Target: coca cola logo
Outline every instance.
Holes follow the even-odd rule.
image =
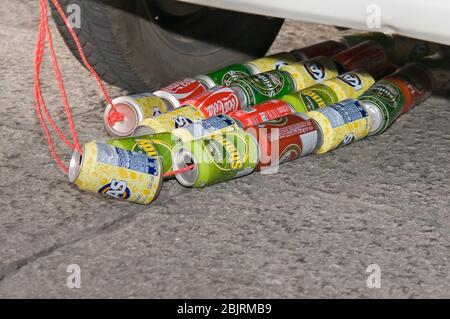
[[[163,89],[164,90],[173,93],[177,93],[184,90],[189,87],[193,84],[197,83],[197,81],[193,79],[189,78],[187,78],[174,83],[170,85]]]
[[[201,104],[200,108],[210,117],[222,114],[228,114],[239,109],[240,105],[238,98],[234,92],[218,92],[211,95]]]

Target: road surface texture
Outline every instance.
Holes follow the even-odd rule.
[[[33,85],[33,63],[38,17],[37,0],[0,1],[0,82],[2,98],[0,133],[1,210],[0,217],[0,297],[76,298],[119,297],[185,298],[238,297],[274,298],[315,297],[372,297],[377,298],[450,297],[450,197],[450,99],[443,94],[435,96],[400,119],[385,134],[356,143],[322,156],[311,156],[283,165],[277,175],[257,174],[200,190],[186,189],[173,180],[165,183],[159,199],[149,207],[112,200],[80,191],[70,184],[51,159],[48,148],[34,110]],[[58,36],[55,40],[81,141],[108,138],[102,126],[102,97],[95,82],[71,55]],[[272,51],[291,49],[338,36],[339,32],[331,27],[287,22]],[[60,124],[65,120],[48,59],[43,73],[45,97]],[[376,263],[381,269],[381,289],[368,289],[366,268]],[[73,263],[81,268],[81,289],[69,289],[67,285],[67,267]],[[59,143],[59,151],[67,161],[70,152]],[[114,87],[107,87],[113,97],[125,93]]]

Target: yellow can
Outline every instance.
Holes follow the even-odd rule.
[[[343,146],[362,139],[368,136],[370,128],[370,119],[368,113],[362,104],[356,100],[349,99],[315,111],[308,112],[307,115],[317,123],[321,134],[321,146],[317,149],[316,154],[322,154]]]
[[[335,77],[339,75],[339,72],[337,66],[331,59],[324,57],[319,57],[307,61],[284,66],[279,69],[285,71],[289,73],[293,79],[296,86],[296,91],[304,89],[313,85]]]
[[[327,86],[331,88],[336,95],[339,101],[347,99],[354,99],[360,96],[368,90],[375,82],[374,78],[366,71],[362,70],[354,70],[356,71],[349,72],[332,79],[330,79],[322,83],[322,84]]]
[[[85,145],[83,151],[83,156],[75,151],[70,162],[69,173],[69,180],[83,190],[99,193],[119,199],[126,200],[147,205],[153,202],[158,195],[161,189],[163,178],[163,169],[159,157],[149,157],[143,154],[121,149],[105,143],[94,141]]]
[[[297,58],[291,53],[284,52],[273,55],[257,59],[246,63],[245,65],[250,71],[253,75],[261,73],[279,69],[283,66],[298,62],[298,58]]]
[[[148,118],[143,120],[137,128],[134,133],[135,136],[152,134],[156,133],[171,132],[178,128],[184,127],[185,126],[199,121],[205,119],[205,116],[201,110],[195,107],[191,106],[184,106],[153,118]]]

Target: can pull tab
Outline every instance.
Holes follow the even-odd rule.
[[[76,151],[81,154],[82,152],[74,122],[68,98],[53,42],[52,33],[48,21],[48,5],[47,0],[40,0],[40,21],[36,46],[34,83],[35,103],[35,108],[49,146],[52,155],[57,164],[64,173],[68,174],[68,168],[62,161],[57,153],[49,127],[46,122],[47,119],[54,131],[65,144],[71,149]],[[50,53],[54,71],[68,123],[71,131],[72,138],[68,139],[63,133],[50,114],[48,110],[42,93],[41,86],[40,76],[43,57],[45,52],[46,42]],[[80,56],[85,66],[95,78],[107,102],[112,105],[112,112],[116,114],[113,119],[117,122],[123,121],[124,117],[116,108],[108,94],[99,76],[87,60],[78,37],[72,28],[62,8],[57,0],[50,0],[58,12],[64,22],[76,45]]]

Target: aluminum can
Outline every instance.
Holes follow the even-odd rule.
[[[205,118],[216,116],[222,114],[228,114],[242,108],[241,98],[236,91],[229,87],[216,87],[211,89],[210,89],[190,100],[185,102],[185,105],[189,106],[194,107],[201,111]]]
[[[375,82],[372,76],[363,70],[355,70],[357,71],[350,72],[340,75],[337,77],[312,86],[303,90],[284,96],[282,100],[292,105],[296,112],[306,113],[317,109],[322,108],[346,99],[358,97],[368,90]]]
[[[160,159],[156,157],[149,157],[143,154],[133,152],[114,147],[105,143],[94,141],[84,145],[82,156],[78,152],[74,152],[70,163],[69,172],[69,180],[83,190],[99,193],[119,199],[126,200],[147,205],[153,202],[160,192],[162,184],[162,173],[163,171]]]
[[[361,102],[349,99],[324,108],[309,112],[307,114],[310,118],[317,122],[321,137],[321,145],[316,151],[317,154],[322,154],[351,143],[362,139],[369,135],[370,123],[369,115]]]
[[[242,64],[233,64],[233,65],[225,67],[216,71],[209,73],[206,75],[199,75],[194,78],[200,81],[209,88],[212,88],[216,86],[227,86],[232,83],[233,80],[244,77],[244,78],[252,75],[250,69],[246,66]]]
[[[206,86],[200,81],[193,78],[185,78],[169,85],[159,90],[154,92],[153,94],[163,99],[172,105],[173,108],[178,108],[185,104],[185,102],[202,93],[206,91],[208,87]]]
[[[290,114],[294,113],[294,108],[290,104],[280,100],[273,99],[254,106],[252,107],[243,109],[230,113],[230,117],[239,122],[239,123],[242,128],[246,128],[279,118]]]
[[[105,110],[104,117],[104,123],[107,130],[112,136],[123,137],[131,135],[142,120],[146,118],[154,117],[167,112],[172,109],[171,105],[160,98],[150,93],[143,93],[129,96],[125,96],[117,98],[112,101],[117,111],[121,113],[124,117],[123,121],[115,123],[114,125],[110,125],[109,121],[109,117],[112,110],[112,105],[108,105]]]
[[[244,65],[250,70],[253,75],[279,69],[283,66],[298,62],[298,58],[297,58],[291,53],[286,52],[282,52],[274,55],[268,56],[251,61]]]
[[[312,45],[304,48],[296,49],[290,52],[300,61],[305,61],[317,57],[322,56],[327,57],[331,57],[340,52],[348,48],[346,44],[342,42],[337,41],[329,40]]]
[[[199,188],[251,174],[254,170],[258,162],[259,147],[255,138],[250,134],[242,130],[236,130],[222,134],[214,135],[199,139],[193,140],[184,144],[180,147],[174,150],[173,157],[173,164],[174,170],[178,170],[195,163],[194,169],[176,175],[177,180],[184,186]]]
[[[254,136],[258,142],[260,151],[259,158],[259,163],[255,170],[264,170],[277,165],[291,161],[314,152],[318,144],[319,138],[318,125],[305,114],[295,113],[280,118],[250,127],[246,131]]]

